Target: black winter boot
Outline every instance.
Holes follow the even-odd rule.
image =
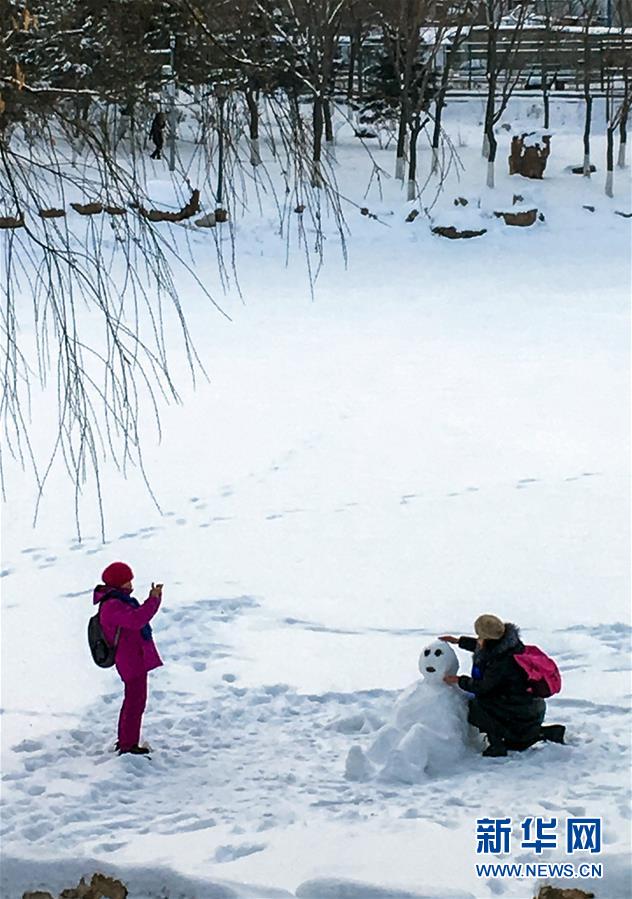
[[[507,749],[502,739],[496,738],[492,740],[488,737],[489,745],[482,753],[482,757],[504,757],[508,755]]]
[[[562,725],[541,726],[540,733],[540,740],[562,744],[566,743],[564,739],[566,728]]]
[[[118,749],[119,756],[125,754],[143,755],[147,755],[150,753],[150,749],[147,747],[136,745],[126,749]]]

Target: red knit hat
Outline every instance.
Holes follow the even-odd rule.
[[[108,565],[102,573],[102,579],[105,586],[116,588],[120,588],[124,584],[133,579],[134,575],[132,569],[124,562],[117,561]]]

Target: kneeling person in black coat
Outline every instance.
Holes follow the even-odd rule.
[[[446,681],[473,695],[469,705],[468,721],[488,737],[489,745],[482,754],[490,757],[506,756],[509,749],[522,751],[545,737],[542,726],[546,710],[545,701],[528,691],[526,673],[513,657],[525,650],[517,628],[514,624],[502,622],[497,616],[486,614],[479,617],[473,626],[478,637],[459,637],[445,636],[440,638],[474,654],[471,676],[446,676]]]

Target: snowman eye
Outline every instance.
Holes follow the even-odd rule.
[[[443,654],[441,649],[437,649],[434,654],[438,657],[439,656]]]
[[[424,656],[426,657],[430,655],[430,651],[429,649],[425,649],[424,652]]]

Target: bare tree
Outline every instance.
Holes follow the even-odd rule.
[[[439,154],[441,143],[443,109],[446,104],[446,97],[450,83],[450,80],[460,47],[467,35],[466,25],[470,24],[474,14],[473,8],[469,2],[465,2],[459,7],[450,9],[450,16],[445,18],[443,28],[441,32],[441,39],[447,46],[442,56],[440,81],[434,97],[434,121],[431,145],[432,149],[432,172],[436,173],[439,169]]]
[[[484,122],[483,156],[487,159],[487,186],[492,189],[495,184],[495,165],[497,150],[497,140],[495,134],[495,127],[504,113],[521,74],[518,53],[528,8],[526,0],[522,1],[511,9],[511,21],[507,22],[504,17],[510,12],[507,0],[484,0],[486,44],[486,63],[487,95]]]
[[[582,23],[582,56],[580,60],[580,72],[585,108],[583,136],[583,177],[591,177],[591,137],[593,102],[592,84],[593,74],[593,43],[591,30],[595,22],[598,11],[597,0],[580,0],[580,11]]]

